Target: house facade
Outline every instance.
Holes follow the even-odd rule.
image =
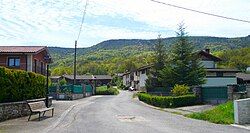
[[[131,72],[127,72],[123,74],[123,85],[127,87],[133,86],[131,87],[133,87],[137,90],[145,90],[146,79],[148,78],[147,76],[148,70],[153,66],[151,65],[147,65],[142,67],[141,67],[136,70]]]
[[[127,87],[131,86],[132,85],[131,82],[132,80],[131,79],[132,75],[131,77],[131,72],[125,72],[122,77],[123,81],[123,85]]]
[[[199,57],[201,58],[201,62],[206,70],[206,83],[201,86],[204,87],[221,86],[226,86],[232,84],[237,84],[237,82],[236,73],[240,71],[236,69],[223,69],[217,68],[217,67],[216,63],[222,61],[221,59],[211,54],[209,49],[205,49],[207,50],[203,50],[199,52],[198,53]]]
[[[45,57],[50,57],[47,47],[43,46],[0,46],[0,66],[2,66],[13,69],[18,69],[33,72],[38,73],[44,75],[46,75],[46,67],[49,62],[48,63],[45,59]]]

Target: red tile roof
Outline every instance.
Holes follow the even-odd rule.
[[[0,53],[36,53],[44,49],[46,49],[46,47],[44,46],[0,46]]]

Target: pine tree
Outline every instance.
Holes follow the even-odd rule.
[[[164,86],[170,86],[172,87],[177,84],[181,85],[185,85],[184,84],[189,86],[200,85],[204,83],[205,71],[198,57],[198,56],[199,55],[194,52],[194,46],[189,42],[188,41],[187,33],[185,31],[184,25],[180,23],[177,34],[178,39],[177,43],[172,46],[170,52],[170,60],[169,64],[166,65],[165,68],[161,70],[160,75],[159,77]]]
[[[159,34],[159,36],[156,43],[154,47],[154,60],[152,68],[150,69],[148,75],[147,73],[148,79],[146,81],[146,89],[151,89],[155,87],[160,87],[162,86],[162,82],[159,80],[160,72],[164,67],[165,65],[166,54],[166,50],[165,46],[162,41],[162,39]]]

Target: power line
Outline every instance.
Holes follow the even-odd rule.
[[[250,23],[250,21],[248,20],[239,19],[225,16],[215,14],[206,12],[200,11],[193,9],[180,6],[176,5],[163,2],[155,0],[149,0],[151,1],[159,4],[163,4],[164,5],[173,7],[181,9],[190,11],[198,13],[207,15],[216,17],[226,19],[237,21],[248,23]]]
[[[86,0],[86,4],[85,5],[83,14],[81,23],[78,35],[76,41],[78,41],[81,33],[83,24],[85,19],[85,16],[87,11],[88,1],[90,0]]]

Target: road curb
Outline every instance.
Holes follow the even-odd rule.
[[[240,128],[250,130],[250,124],[248,127],[243,125],[232,124],[230,125],[238,128]]]

